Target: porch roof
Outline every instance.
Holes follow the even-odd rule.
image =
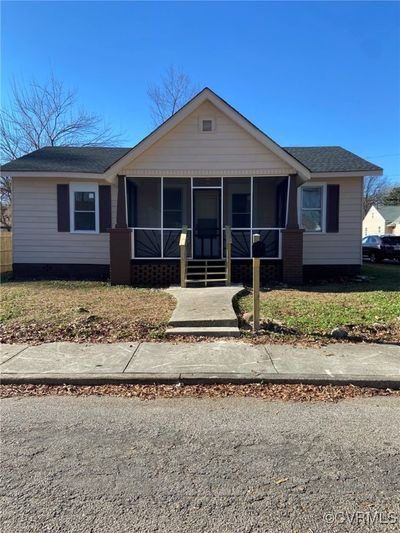
[[[45,147],[10,162],[2,166],[2,173],[23,172],[63,172],[96,173],[103,174],[129,152],[132,148],[114,147]],[[382,171],[380,167],[371,163],[349,151],[339,146],[320,146],[318,147],[282,147],[286,152],[297,160],[312,173],[359,172]]]

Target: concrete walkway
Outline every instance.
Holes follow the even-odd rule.
[[[307,348],[284,345],[252,345],[247,343],[221,341],[209,343],[134,343],[102,344],[50,343],[37,346],[15,345],[1,345],[1,378],[3,383],[74,383],[78,384],[113,383],[164,383],[181,381],[202,383],[233,382],[266,382],[289,383],[342,384],[349,383],[374,386],[400,388],[400,347],[393,345],[363,344],[334,344],[321,348]]]
[[[243,285],[232,286],[197,288],[187,288],[173,287],[167,290],[178,302],[169,322],[169,328],[166,332],[167,336],[179,335],[194,336],[229,336],[238,337],[240,333],[238,327],[238,321],[237,316],[233,309],[232,300],[234,296],[243,290]]]

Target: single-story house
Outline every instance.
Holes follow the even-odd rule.
[[[233,282],[250,282],[253,234],[259,234],[262,242],[261,273],[263,283],[274,280],[300,284],[304,278],[358,273],[362,261],[361,238],[363,180],[364,175],[382,175],[381,168],[338,146],[320,147],[281,147],[210,89],[205,88],[165,122],[132,148],[82,147],[46,147],[3,165],[2,174],[11,176],[13,184],[13,266],[16,277],[38,277],[111,278],[112,283],[151,285],[180,283],[180,238],[183,228],[187,227],[187,257],[191,266],[212,270],[212,261],[225,261],[227,233],[231,236],[231,278]]]
[[[372,235],[400,235],[400,205],[391,205],[387,206],[371,206],[363,220],[362,229],[363,236]]]

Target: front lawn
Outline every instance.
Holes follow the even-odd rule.
[[[111,287],[108,283],[55,281],[4,282],[1,289],[0,334],[0,343],[34,343],[58,341],[93,342],[113,342],[153,340],[164,340],[166,325],[177,302],[163,290],[126,287]],[[321,342],[332,341],[330,334],[333,328],[340,326],[345,328],[349,335],[348,339],[356,341],[400,342],[400,266],[387,264],[363,266],[363,273],[371,278],[368,282],[353,282],[307,285],[301,288],[274,288],[261,293],[261,316],[270,321],[266,330],[254,336],[246,323],[241,319],[242,339],[252,342]],[[248,293],[237,300],[237,309],[240,317],[252,309],[252,295]],[[201,341],[205,338],[186,338],[179,341]]]
[[[31,282],[12,282],[4,283],[1,288],[0,341],[4,343],[26,342],[31,343],[59,341],[94,342],[110,342],[144,340],[156,340],[163,336],[166,325],[175,306],[175,300],[163,290],[137,288],[117,286],[113,287],[106,283],[69,281],[33,281]]]
[[[278,288],[261,293],[261,316],[267,319],[282,322],[282,333],[270,331],[261,336],[260,341],[282,340],[286,341],[301,340],[331,340],[330,333],[334,327],[344,327],[352,340],[400,342],[400,265],[383,264],[381,265],[364,265],[362,273],[372,278],[367,282],[350,282],[307,285],[299,289]],[[248,294],[238,300],[239,314],[252,311],[252,295]],[[279,331],[279,325],[275,329]]]

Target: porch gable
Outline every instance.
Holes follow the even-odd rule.
[[[163,136],[137,157],[127,161],[120,173],[129,176],[205,176],[268,175],[287,175],[295,172],[294,168],[264,145],[226,114],[209,101],[205,101],[170,131]],[[211,131],[201,131],[205,120],[211,128]]]

